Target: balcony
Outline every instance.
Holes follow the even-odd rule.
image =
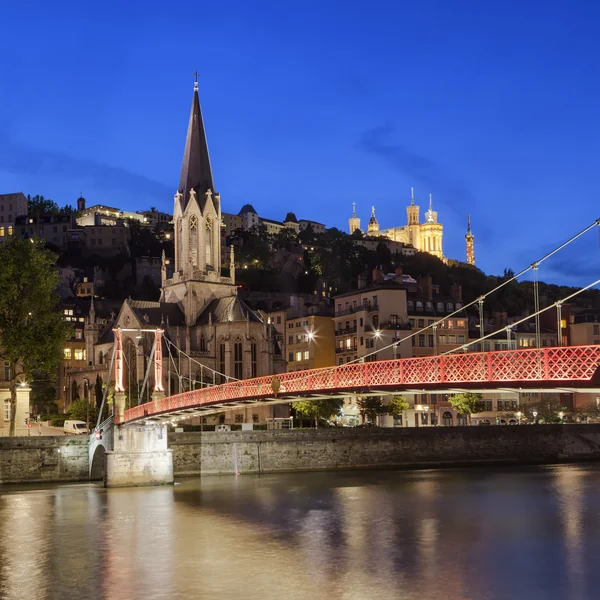
[[[339,348],[338,346],[335,350],[337,354],[349,352],[357,352],[358,348],[358,346],[356,345],[352,345],[354,346]]]
[[[352,306],[347,309],[341,310],[336,310],[335,315],[336,317],[339,316],[354,314],[361,311],[373,312],[378,310],[378,303],[365,302],[364,304],[355,306],[355,307]]]
[[[357,332],[357,327],[355,326],[353,327],[347,328],[343,328],[335,330],[335,334],[336,336],[340,336],[349,334],[353,334]]]

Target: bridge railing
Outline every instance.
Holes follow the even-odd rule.
[[[125,411],[124,420],[129,421],[188,407],[217,404],[230,401],[259,399],[274,396],[274,380],[279,380],[278,394],[282,396],[332,391],[352,391],[361,389],[427,385],[436,384],[462,384],[528,382],[590,381],[600,363],[600,346],[585,346],[551,347],[547,348],[443,355],[351,364],[309,370],[284,373],[237,381],[186,392],[134,407]]]

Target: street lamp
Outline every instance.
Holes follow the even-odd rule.
[[[532,413],[534,421],[535,424],[537,422],[537,418],[538,412],[537,410],[533,410]]]
[[[564,413],[564,411],[559,411],[558,415],[560,420],[561,420],[561,422],[563,421]]]
[[[521,420],[522,414],[522,412],[520,411],[519,410],[516,414],[518,422],[519,425]]]

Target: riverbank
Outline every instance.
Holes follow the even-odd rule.
[[[196,475],[291,472],[300,471],[381,468],[425,468],[490,464],[513,464],[552,463],[600,460],[600,424],[587,425],[561,425],[469,427],[342,429],[209,433],[177,433],[169,435],[169,446],[173,451],[175,476]]]
[[[175,477],[227,474],[264,473],[389,468],[424,468],[503,464],[551,464],[565,462],[600,461],[600,424],[585,425],[564,425],[356,429],[348,428],[315,430],[170,433],[167,441],[172,452]],[[80,437],[33,437],[0,438],[0,483],[88,481],[89,476],[88,440]]]

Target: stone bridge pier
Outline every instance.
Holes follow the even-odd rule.
[[[131,425],[114,426],[113,450],[107,450],[105,456],[105,468],[104,481],[105,487],[116,487],[173,484],[174,480],[172,450],[167,448],[167,425],[154,424],[150,425],[135,424]]]
[[[134,423],[130,425],[117,425],[113,427],[111,444],[105,451],[104,487],[115,487],[172,484],[174,480],[172,451],[167,448],[167,425]],[[162,381],[162,330],[131,330],[117,328],[113,330],[115,335],[115,402],[114,411],[117,422],[123,422],[126,398],[124,386],[123,367],[123,331],[148,331],[154,333],[155,339],[148,370],[154,356],[154,381],[153,398],[165,396]]]

